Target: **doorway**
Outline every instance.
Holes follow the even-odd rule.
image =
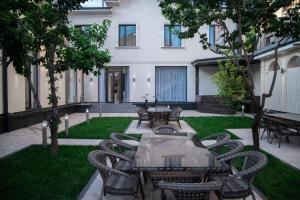
[[[121,71],[108,71],[107,74],[107,102],[112,103],[122,103],[123,95],[123,72]]]

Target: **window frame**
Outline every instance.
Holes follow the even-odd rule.
[[[118,45],[116,46],[121,47],[137,47],[137,24],[119,24],[118,27]],[[130,45],[130,46],[126,44],[126,32],[127,28],[126,27],[128,26],[134,26],[135,28],[135,45]],[[120,38],[121,34],[121,27],[124,26],[125,28],[125,33],[124,31],[125,36],[124,45],[120,45],[121,37]]]
[[[177,36],[177,38],[178,38],[180,42],[179,46],[173,46],[172,37],[172,31],[170,29],[171,25],[169,24],[164,24],[164,29],[163,27],[164,35],[164,47],[169,48],[179,48],[183,47],[182,40],[182,39]],[[166,33],[168,30],[168,37],[170,38],[169,41],[170,41],[169,43],[171,44],[167,45],[165,44],[167,44],[166,41]],[[178,25],[174,25],[174,27],[179,26],[180,30],[181,33],[182,29],[182,25],[176,24]]]

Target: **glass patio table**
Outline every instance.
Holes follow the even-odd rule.
[[[160,122],[162,121],[168,124],[169,115],[171,114],[172,110],[166,107],[162,106],[157,106],[159,107],[152,107],[148,108],[147,112],[148,112],[150,119],[150,123],[152,129],[153,127],[155,122]]]
[[[196,147],[192,141],[186,137],[178,138],[181,136],[165,137],[156,137],[143,137],[140,142],[139,146],[134,159],[135,163],[135,168],[140,171],[202,171],[206,171],[220,165],[215,159],[207,149]]]

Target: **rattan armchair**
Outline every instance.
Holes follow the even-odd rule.
[[[168,121],[168,122],[173,121],[177,122],[178,125],[181,130],[180,117],[180,115],[183,110],[182,108],[178,107],[174,109],[173,109],[169,116]]]
[[[125,140],[133,140],[139,142],[140,140],[127,134],[113,132],[110,136],[111,138],[114,142],[115,143],[120,146],[127,149],[136,151],[138,146],[137,145],[133,145],[123,141],[123,140],[127,139]]]
[[[230,134],[226,132],[221,132],[223,133],[218,133],[211,135],[208,136],[201,139],[198,139],[196,135],[195,134],[192,138],[192,142],[193,141],[195,145],[203,148],[210,148],[210,147],[215,145],[221,143],[228,141],[230,138]],[[217,141],[213,144],[209,145],[204,145],[202,142],[206,140],[215,140]]]
[[[209,147],[208,149],[212,154],[216,160],[219,160],[223,158],[234,154],[242,151],[244,147],[243,143],[239,141],[228,141],[221,143],[217,143],[214,145]],[[222,176],[231,174],[232,172],[230,164],[230,162],[227,162],[221,161],[219,166],[211,170],[209,174],[211,176]]]
[[[143,121],[149,122],[150,124],[150,119],[149,114],[148,114],[146,109],[139,107],[136,112],[137,112],[138,116],[138,120],[137,127],[139,127]]]
[[[242,152],[225,157],[219,160],[225,162],[231,162],[236,159],[244,158],[244,163],[242,168],[241,166],[241,170],[237,170],[237,172],[226,177],[222,176],[218,177],[214,177],[213,180],[217,181],[222,182],[222,189],[219,191],[217,191],[217,196],[221,199],[238,199],[245,198],[251,195],[254,200],[255,200],[255,196],[252,189],[252,183],[258,171],[265,167],[267,163],[267,157],[263,153],[255,151],[250,151],[246,152]]]
[[[281,145],[281,141],[282,137],[286,137],[287,142],[289,142],[289,137],[300,137],[300,133],[298,129],[297,131],[297,128],[293,128],[293,126],[283,122],[283,121],[275,119],[273,120],[273,124],[275,127],[275,131],[276,131],[275,135],[270,142],[271,144],[274,137],[278,137],[279,140],[278,145],[279,149]]]
[[[224,157],[232,155],[239,152],[243,150],[244,146],[242,142],[234,140],[229,140],[231,141],[221,142],[223,143],[218,143],[209,146],[208,150],[214,155],[215,159],[219,160]]]
[[[115,144],[112,140],[104,140],[99,143],[99,149],[102,150],[110,152],[117,152],[121,154],[122,156],[127,157],[127,160],[117,160],[115,156],[109,156],[111,163],[114,168],[124,172],[132,174],[137,172],[134,168],[133,159],[135,155],[135,152],[131,153],[132,151],[129,151],[130,153],[129,155],[127,150],[127,152],[118,152],[120,151],[119,146]]]
[[[142,199],[144,199],[144,195],[142,186],[140,180],[139,175],[137,174],[129,175],[131,174],[126,173],[109,166],[107,162],[107,157],[114,157],[123,160],[128,160],[128,158],[114,152],[102,151],[98,150],[94,150],[88,154],[88,159],[91,164],[92,165],[97,168],[102,178],[103,182],[103,195],[106,196],[107,194],[116,195],[131,195],[137,198],[138,196],[138,189],[140,185],[142,195]]]
[[[175,197],[178,200],[208,200],[210,195],[210,192],[216,192],[222,189],[222,185],[220,182],[212,181],[204,183],[180,183],[164,182],[162,181],[158,183],[158,187],[163,190],[167,190],[172,191],[172,193]]]
[[[161,125],[153,129],[154,134],[161,135],[171,135],[184,136],[188,135],[185,133],[181,133],[179,129],[170,125]]]

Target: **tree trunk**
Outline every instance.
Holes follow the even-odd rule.
[[[259,150],[260,146],[260,140],[259,142],[260,136],[260,130],[259,132],[261,120],[262,115],[262,111],[261,108],[258,108],[256,112],[256,114],[254,118],[254,121],[252,125],[252,130],[253,144],[254,150]]]
[[[4,123],[4,127],[3,127],[5,132],[8,131],[9,131],[9,122],[8,99],[8,90],[7,86],[8,82],[7,77],[7,71],[8,67],[11,62],[11,60],[8,60],[8,57],[4,49],[2,49],[2,61],[1,59],[3,69],[2,74],[3,77],[2,80],[3,97],[0,98],[3,98],[3,105]]]
[[[51,134],[51,155],[55,157],[56,155],[57,157],[59,149],[58,146],[58,140],[57,138],[58,128],[60,121],[59,115],[57,107],[58,103],[58,98],[56,94],[56,90],[55,83],[56,79],[55,75],[54,56],[54,50],[50,50],[48,60],[48,64],[47,62],[48,68],[49,78],[50,90],[51,94],[49,95],[49,99],[51,104],[49,120],[48,120],[50,128]]]

